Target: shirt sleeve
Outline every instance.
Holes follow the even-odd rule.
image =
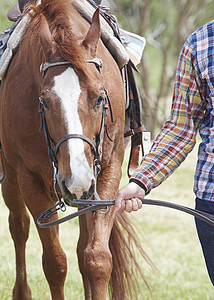
[[[197,130],[203,120],[205,105],[202,100],[198,91],[195,76],[197,68],[194,54],[192,49],[187,41],[184,45],[179,58],[176,75],[173,98],[170,117],[165,123],[160,133],[154,141],[149,154],[144,157],[142,162],[138,169],[131,176],[130,181],[133,181],[145,189],[147,194],[149,193],[151,189],[157,186],[161,183],[183,162],[187,155],[193,148],[195,144]]]

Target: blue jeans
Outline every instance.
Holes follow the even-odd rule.
[[[196,226],[199,238],[202,248],[207,268],[210,279],[213,285],[214,285],[214,227],[196,218],[195,217]],[[196,198],[196,209],[200,210],[207,213],[212,214],[214,217],[214,202],[203,200]]]

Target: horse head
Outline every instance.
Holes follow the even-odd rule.
[[[100,27],[99,12],[98,8],[93,17],[92,22],[85,36],[74,42],[66,31],[60,32],[50,32],[47,22],[44,19],[43,33],[41,40],[42,47],[45,54],[45,61],[42,65],[41,69],[43,74],[42,85],[40,97],[40,111],[42,115],[44,129],[49,150],[52,154],[51,159],[57,168],[57,173],[56,178],[64,199],[67,204],[71,204],[71,200],[75,198],[91,198],[95,192],[96,175],[97,171],[95,165],[98,159],[103,137],[104,115],[104,111],[106,104],[106,93],[101,72],[102,61],[97,57],[97,51],[100,35]]]

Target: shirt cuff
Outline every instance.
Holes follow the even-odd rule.
[[[138,177],[136,176],[132,176],[135,174],[133,174],[130,179],[129,182],[133,182],[137,184],[139,186],[144,189],[146,195],[149,194],[150,190],[151,192],[152,186],[149,180],[144,177],[140,176],[140,178],[136,178]],[[139,173],[138,176],[139,177]]]
[[[141,182],[133,178],[132,177],[129,181],[129,182],[133,182],[140,186],[143,190],[144,189],[145,192],[147,192],[145,185]]]

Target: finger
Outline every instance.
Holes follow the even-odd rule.
[[[124,212],[125,208],[125,201],[122,201],[120,208],[117,212],[121,214]]]
[[[142,201],[138,198],[137,197],[138,209],[141,209],[143,205],[142,206]]]
[[[131,211],[132,213],[132,200],[125,200],[125,211],[130,213]]]
[[[138,199],[137,198],[133,198],[132,201],[132,209],[133,211],[137,211],[139,209],[138,204],[139,206],[138,201]]]
[[[121,206],[123,201],[123,198],[120,192],[118,192],[115,198],[115,209],[116,211],[120,211],[121,210]]]

